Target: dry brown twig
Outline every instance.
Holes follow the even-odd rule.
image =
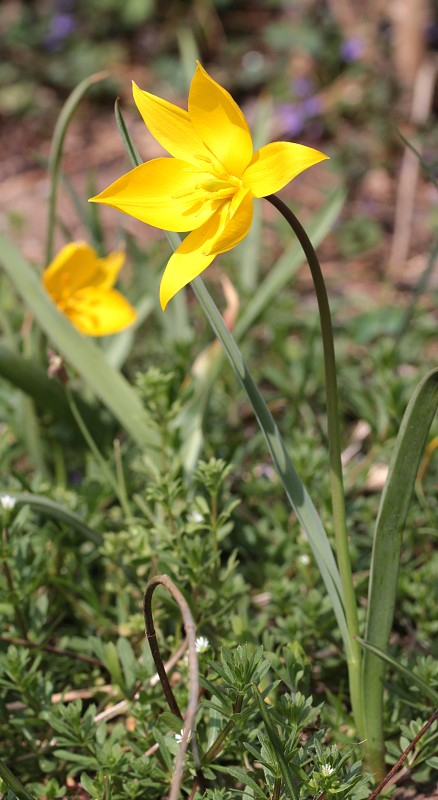
[[[198,660],[196,648],[196,627],[188,605],[183,595],[167,575],[161,575],[154,578],[149,582],[145,592],[143,605],[146,633],[156,667],[168,705],[172,712],[182,720],[183,718],[169,682],[160,654],[152,614],[152,596],[157,586],[162,585],[167,589],[179,606],[183,620],[188,646],[189,682],[189,700],[186,712],[180,745],[175,762],[173,775],[169,793],[168,800],[177,800],[182,779],[184,759],[190,737],[192,741],[192,750],[195,763],[198,784],[202,792],[206,790],[194,734],[199,692],[199,675]],[[195,781],[193,792],[197,786]]]

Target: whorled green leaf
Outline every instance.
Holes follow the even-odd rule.
[[[392,625],[396,600],[402,536],[420,462],[432,421],[438,406],[438,368],[428,373],[419,384],[408,405],[401,424],[381,500],[374,535],[370,575],[367,618],[365,640],[372,646],[386,652]],[[370,766],[379,775],[384,773],[383,697],[385,664],[376,654],[367,649],[364,656],[363,673],[363,691],[368,754]]]
[[[53,345],[77,371],[96,394],[140,447],[156,449],[159,445],[158,436],[149,416],[136,393],[119,372],[110,366],[103,354],[94,342],[80,334],[58,310],[43,287],[35,271],[6,235],[0,233],[0,261],[21,297]]]
[[[290,800],[296,800],[297,795],[292,777],[291,770],[285,758],[281,742],[277,731],[275,725],[270,717],[267,707],[258,690],[257,686],[254,686],[254,691],[265,727],[268,736],[274,751],[283,782],[284,792]]]

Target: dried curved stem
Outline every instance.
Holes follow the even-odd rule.
[[[194,733],[199,691],[199,672],[196,648],[196,627],[188,605],[181,592],[167,575],[160,575],[149,581],[144,596],[143,608],[147,638],[164,693],[170,709],[178,717],[184,720],[170,685],[158,646],[153,620],[152,607],[152,596],[157,586],[162,585],[167,589],[179,606],[183,620],[188,646],[189,678],[189,696],[181,742],[175,762],[173,775],[168,800],[177,800],[182,777],[184,758],[190,737],[192,735],[192,745],[198,781],[201,791],[205,791],[205,783],[200,764]]]

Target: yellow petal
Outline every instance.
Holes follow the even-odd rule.
[[[208,157],[208,152],[193,125],[188,112],[169,102],[141,89],[133,81],[133,96],[138,109],[148,129],[161,146],[175,158],[194,162],[197,153]]]
[[[216,254],[228,251],[238,244],[247,234],[252,224],[253,212],[253,202],[251,194],[249,190],[242,189],[234,198],[221,209],[218,230],[205,240],[205,253]]]
[[[255,197],[265,197],[278,191],[304,170],[329,157],[314,149],[298,144],[286,142],[274,142],[259,149],[255,154],[250,164],[245,171],[243,178],[243,185],[250,189]]]
[[[119,332],[134,322],[136,318],[136,311],[122,295],[117,290],[103,291],[91,286],[76,293],[61,310],[70,320],[74,326],[84,334],[94,336],[102,336]]]
[[[252,219],[252,202],[250,193],[246,191],[239,196],[237,203],[233,208],[232,201],[225,202],[218,213],[213,216],[204,226],[188,235],[179,246],[168,262],[160,286],[160,300],[163,311],[169,301],[177,292],[205,270],[211,263],[217,254],[227,251],[241,241],[248,232]]]
[[[219,160],[226,172],[239,178],[253,157],[253,151],[251,135],[244,115],[229,93],[213,80],[198,63],[196,71],[191,84],[188,102],[189,115],[194,127],[212,154]]]
[[[114,251],[106,256],[97,260],[98,269],[97,269],[93,278],[88,285],[92,284],[95,288],[99,288],[108,290],[113,287],[117,279],[119,273],[125,261],[125,255],[124,251]]]
[[[196,229],[205,223],[219,205],[219,201],[209,201],[204,192],[198,190],[199,174],[188,162],[172,158],[157,158],[135,168],[117,180],[97,196],[91,198],[91,202],[103,203],[116,208],[148,224],[165,230],[183,232]]]
[[[92,284],[97,287],[109,288],[113,285],[124,262],[124,252],[115,252],[100,260],[94,249],[84,242],[73,242],[64,246],[44,272],[42,278],[44,286],[51,296],[56,300],[70,295],[82,288]]]

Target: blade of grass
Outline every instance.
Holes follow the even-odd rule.
[[[44,515],[63,522],[87,539],[91,541],[98,546],[101,546],[103,542],[103,537],[88,526],[79,515],[51,499],[46,497],[27,492],[21,493],[7,492],[14,498],[16,507],[27,505],[34,511],[40,512]]]
[[[438,705],[438,692],[431,688],[432,687],[412,671],[405,667],[385,652],[358,636],[357,639],[362,646],[390,666],[409,682],[417,687],[422,693],[424,697],[429,699],[433,704]]]
[[[394,615],[403,529],[410,503],[420,462],[430,427],[438,406],[438,368],[428,373],[419,384],[408,405],[401,424],[380,504],[374,535],[371,563],[365,640],[372,646],[386,652]],[[383,719],[383,698],[385,663],[368,649],[365,653],[363,667],[363,697],[367,699],[364,704],[368,757],[371,768],[380,778],[385,774]]]
[[[0,777],[6,784],[9,790],[20,800],[36,800],[35,796],[30,793],[13,774],[0,757]]]
[[[105,359],[103,352],[92,342],[80,334],[58,310],[45,291],[35,271],[28,263],[7,236],[0,233],[0,261],[23,300],[56,348],[78,372],[140,447],[157,449],[159,445],[158,436],[150,419],[137,394],[119,372],[111,367]]]
[[[104,71],[92,75],[80,82],[70,94],[62,109],[57,121],[54,132],[49,159],[49,169],[50,187],[46,252],[46,266],[53,259],[53,248],[56,217],[56,207],[57,191],[60,177],[63,145],[68,126],[77,107],[82,98],[91,86],[107,77],[108,73]]]
[[[124,147],[133,166],[139,166],[142,162],[141,157],[129,133],[122,113],[120,107],[119,99],[117,97],[114,108],[116,122]]]
[[[396,128],[396,132],[403,142],[407,148],[409,148],[411,151],[417,158],[422,168],[433,184],[438,190],[438,180],[436,175],[433,170],[430,166],[424,159],[421,154],[418,150],[403,134],[400,129]]]

